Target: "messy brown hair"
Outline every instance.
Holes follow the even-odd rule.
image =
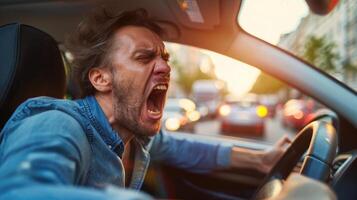
[[[119,29],[126,26],[138,26],[147,28],[160,36],[163,34],[163,30],[156,22],[153,18],[150,18],[147,11],[143,9],[138,9],[130,11],[125,11],[118,15],[114,15],[107,10],[102,8],[95,11],[86,17],[78,26],[75,32],[67,38],[66,43],[67,48],[73,57],[71,73],[72,82],[78,85],[79,93],[76,97],[83,97],[94,94],[95,90],[89,79],[88,74],[93,67],[110,66],[109,54],[111,47],[113,34]]]

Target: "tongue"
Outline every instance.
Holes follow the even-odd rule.
[[[147,106],[148,110],[155,112],[160,112],[160,98],[158,98],[158,94],[157,93],[153,91],[150,95],[147,101]]]
[[[157,121],[155,120],[160,120],[161,116],[161,111],[157,105],[157,101],[156,103],[155,98],[148,98],[147,103],[147,115],[149,118],[149,119],[153,120]]]

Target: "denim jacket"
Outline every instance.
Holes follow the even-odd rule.
[[[145,139],[134,138],[135,154],[134,168],[129,188],[125,188],[125,172],[121,158],[124,150],[124,144],[120,137],[111,127],[99,105],[93,95],[76,101],[55,99],[47,97],[41,97],[30,99],[18,107],[3,129],[0,134],[0,199],[83,199],[87,200],[94,199],[150,199],[150,197],[137,191],[141,188],[150,160],[155,160],[191,171],[200,173],[229,166],[230,160],[231,145],[199,141],[177,137],[173,134],[167,134],[161,131],[153,137]]]

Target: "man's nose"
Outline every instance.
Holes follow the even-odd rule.
[[[154,71],[155,74],[158,74],[166,76],[170,74],[171,68],[167,62],[165,60],[161,59],[156,63]]]

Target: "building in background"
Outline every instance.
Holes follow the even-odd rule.
[[[355,0],[340,0],[339,4],[328,16],[320,16],[310,13],[306,17],[302,18],[300,23],[295,31],[281,35],[278,45],[279,46],[291,52],[296,55],[302,55],[306,39],[312,36],[321,37],[325,36],[330,42],[336,43],[336,50],[340,56],[339,61],[337,64],[338,70],[342,75],[341,77],[335,77],[341,79],[353,88],[357,89],[357,75],[355,71],[351,71],[345,67],[347,63],[357,66],[357,30],[352,27],[356,27],[357,19],[357,4]]]

